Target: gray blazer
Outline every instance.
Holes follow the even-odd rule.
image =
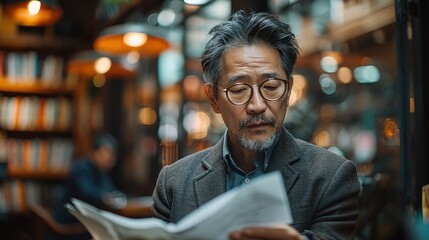
[[[278,170],[282,173],[291,208],[294,221],[291,225],[310,239],[353,239],[355,234],[354,228],[358,217],[358,196],[360,188],[355,167],[352,161],[347,160],[329,151],[306,142],[295,138],[285,130],[272,155],[266,172]],[[152,209],[154,216],[170,222],[177,222],[191,212],[205,203],[226,191],[226,177],[227,171],[226,164],[222,157],[222,146],[223,138],[218,143],[211,147],[183,158],[170,165],[163,168],[159,174],[156,186],[153,194],[154,204]]]

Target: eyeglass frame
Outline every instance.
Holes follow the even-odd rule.
[[[270,77],[258,84],[250,85],[246,83],[242,82],[233,84],[232,85],[227,87],[228,88],[224,88],[216,84],[214,85],[217,87],[224,92],[225,92],[227,98],[230,103],[234,105],[239,106],[247,104],[251,99],[252,98],[254,93],[253,86],[257,86],[258,87],[258,91],[262,98],[267,101],[276,101],[280,99],[284,96],[286,92],[290,92],[291,87],[290,84],[290,79],[285,79],[274,77]],[[262,93],[261,88],[260,86],[264,84],[266,82],[271,80],[278,80],[284,83],[285,85],[285,89],[281,96],[276,99],[267,99]],[[234,103],[230,98],[228,94],[229,88],[233,87],[239,85],[245,85],[251,88],[251,92],[250,96],[248,100],[242,103]]]

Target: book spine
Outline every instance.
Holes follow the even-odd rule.
[[[71,129],[73,112],[73,107],[70,99],[64,97],[48,98],[44,97],[28,96],[2,97],[0,95],[0,127],[8,130],[31,131],[39,130],[40,131],[67,131]]]
[[[21,139],[9,138],[7,141],[7,158],[9,170],[13,172],[17,171],[34,172],[65,171],[69,168],[73,157],[74,145],[71,139],[62,139],[58,138],[50,140],[34,139]]]

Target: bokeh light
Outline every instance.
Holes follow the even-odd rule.
[[[157,115],[156,111],[152,108],[146,107],[144,107],[139,110],[139,119],[141,124],[146,125],[150,125],[154,124],[157,120]]]
[[[395,136],[399,131],[398,127],[396,123],[393,119],[389,118],[386,118],[384,122],[384,132],[385,136],[389,139],[393,139]]]
[[[380,73],[380,72],[376,66],[372,65],[368,65],[364,66],[361,66],[354,69],[354,76],[357,82],[358,81],[360,83],[374,83],[379,81],[381,76]]]
[[[338,63],[336,59],[332,56],[325,56],[321,58],[320,65],[323,70],[328,73],[333,73],[337,71],[338,67]]]
[[[340,67],[337,73],[338,79],[341,83],[347,84],[351,82],[353,77],[352,71],[347,67]]]
[[[337,87],[335,82],[330,76],[326,74],[322,74],[319,79],[319,84],[320,82],[321,89],[325,94],[330,95],[334,94],[336,91],[336,87]]]
[[[110,69],[112,65],[110,58],[106,57],[100,57],[95,61],[94,66],[95,71],[99,74],[103,74],[107,73]]]
[[[195,139],[199,139],[203,138],[207,136],[207,132],[210,125],[210,118],[207,113],[206,113],[202,111],[195,112],[197,111],[190,111],[189,113],[185,115],[183,122],[185,130],[189,133],[190,137],[194,138]]]
[[[104,86],[106,82],[106,76],[103,74],[96,74],[93,79],[93,85],[98,88],[100,88]]]
[[[306,92],[307,84],[307,80],[304,76],[299,74],[294,74],[296,75],[293,75],[294,82],[293,83],[293,88],[292,88],[290,97],[289,101],[289,105],[292,106],[296,104],[297,102],[303,98]]]
[[[177,126],[173,125],[174,124],[166,123],[168,124],[163,124],[159,127],[158,131],[158,135],[161,140],[163,140],[176,141],[178,137],[178,131]]]
[[[127,46],[132,47],[138,47],[142,46],[146,43],[147,39],[147,34],[143,33],[135,32],[126,32],[123,37],[123,41]]]
[[[331,137],[328,131],[324,130],[320,130],[322,131],[319,131],[315,134],[314,141],[315,144],[321,147],[329,147],[331,144]]]

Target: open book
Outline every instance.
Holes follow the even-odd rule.
[[[190,240],[194,239],[205,240],[219,240],[228,239],[228,234],[233,230],[241,229],[246,226],[266,226],[274,224],[285,223],[290,224],[292,220],[290,209],[281,174],[277,172],[272,172],[259,177],[248,184],[243,185],[227,192],[211,200],[185,217],[177,223],[168,223],[156,218],[148,218],[136,219],[123,217],[109,212],[98,209],[88,204],[76,199],[72,199],[72,204],[66,205],[70,213],[74,215],[88,230],[95,240],[144,240],[159,239],[163,240],[176,239],[183,239]]]

